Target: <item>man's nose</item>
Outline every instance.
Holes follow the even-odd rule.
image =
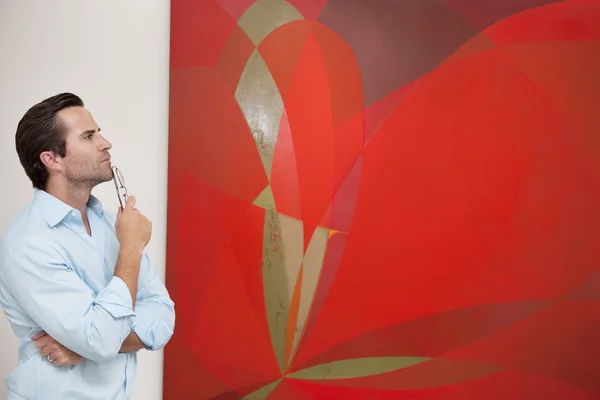
[[[103,137],[101,137],[100,150],[102,151],[109,150],[112,148],[112,144],[106,139]]]

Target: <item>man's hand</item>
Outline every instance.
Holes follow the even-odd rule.
[[[135,204],[136,200],[134,196],[129,196],[124,209],[118,211],[115,227],[117,236],[121,246],[130,250],[141,253],[150,240],[152,229],[152,223],[142,214],[135,208]]]
[[[56,366],[72,366],[78,364],[84,360],[84,358],[68,349],[56,341],[45,332],[41,330],[41,332],[30,338],[37,343],[35,345],[37,349],[39,349],[42,356],[47,358],[49,362]]]
[[[144,248],[150,241],[152,223],[135,208],[135,196],[129,196],[126,204],[122,211],[119,211],[115,226],[117,237],[120,243],[119,257],[115,268],[114,275],[123,280],[129,289],[132,301],[132,305],[134,309],[137,296],[137,284],[139,276],[139,270]]]

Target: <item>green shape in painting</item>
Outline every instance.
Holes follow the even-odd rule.
[[[314,380],[315,379],[348,379],[373,375],[384,373],[415,365],[431,359],[428,357],[371,357],[367,358],[361,358],[345,360],[341,360],[315,366],[288,374],[289,378]]]

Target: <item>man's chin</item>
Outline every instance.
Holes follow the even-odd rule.
[[[102,164],[105,166],[106,170],[105,175],[106,181],[113,179],[112,164],[109,160],[108,162]]]
[[[112,171],[111,170],[110,174],[103,173],[105,174],[100,174],[95,178],[97,179],[93,179],[94,183],[94,186],[107,182],[111,181],[113,179]]]
[[[111,173],[109,175],[103,176],[103,179],[101,183],[107,182],[112,180],[113,179],[112,170]]]

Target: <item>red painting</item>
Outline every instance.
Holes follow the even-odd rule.
[[[588,0],[172,0],[171,11],[170,105],[167,242],[167,286],[177,306],[176,332],[165,351],[164,399],[395,399],[578,400],[600,398],[600,73],[600,2]]]

